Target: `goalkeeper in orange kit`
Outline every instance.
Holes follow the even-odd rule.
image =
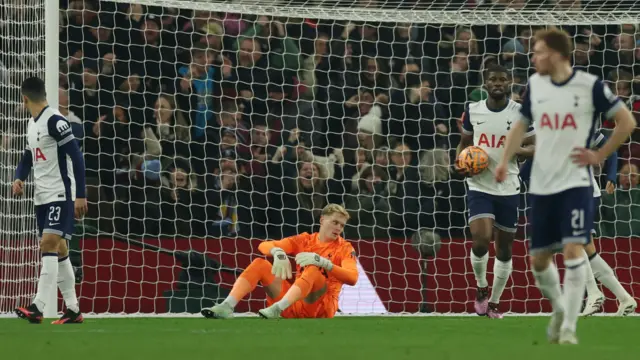
[[[260,282],[266,291],[268,307],[258,311],[261,317],[269,319],[278,318],[333,318],[338,308],[338,298],[343,284],[355,285],[358,279],[355,252],[351,244],[340,236],[350,216],[342,206],[335,204],[329,204],[323,209],[320,219],[320,231],[312,234],[304,233],[277,241],[264,241],[257,248],[262,254],[273,257],[273,264],[262,258],[256,259],[248,266],[235,282],[229,296],[221,303],[201,311],[204,317],[222,319],[232,317],[234,309],[238,302],[253,290]],[[295,255],[297,272],[294,284],[285,280],[292,278],[291,264],[287,255]]]

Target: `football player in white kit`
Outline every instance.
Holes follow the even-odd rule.
[[[57,111],[47,105],[44,81],[36,77],[31,77],[22,82],[21,91],[24,105],[31,115],[27,129],[28,145],[16,172],[16,178],[13,184],[13,194],[19,196],[23,194],[24,183],[33,168],[35,186],[34,201],[42,258],[42,265],[36,295],[31,306],[16,308],[16,314],[32,323],[41,323],[48,293],[57,292],[56,283],[64,299],[67,310],[60,319],[53,322],[55,324],[70,324],[83,322],[75,290],[75,276],[68,254],[67,240],[71,239],[74,229],[74,214],[78,219],[87,212],[87,204],[85,196],[85,168],[82,154],[72,133],[70,123]]]
[[[587,300],[582,315],[588,316],[600,311],[605,299],[603,294],[600,290],[596,281],[599,281],[615,295],[619,302],[619,306],[616,315],[621,316],[625,316],[635,311],[637,307],[637,303],[633,297],[624,289],[616,277],[615,273],[611,267],[599,256],[592,238],[591,242],[584,246],[585,255],[589,261],[586,266],[587,276],[587,281],[586,285],[587,293]],[[607,176],[606,191],[610,194],[614,192],[617,175],[617,153],[613,152],[605,161],[604,168]],[[592,173],[593,194],[594,208],[594,224],[598,221],[601,192],[599,184]],[[529,186],[529,177],[531,161],[527,159],[527,162],[522,166],[520,175],[523,183]],[[599,131],[597,131],[592,142],[592,148],[598,148],[604,144],[606,137]],[[595,228],[592,232],[594,237],[596,234]]]
[[[523,101],[521,120],[516,122],[507,136],[505,149],[502,160],[496,169],[496,180],[500,182],[507,180],[509,162],[519,148],[527,128],[533,123],[536,130],[536,144],[531,176],[531,196],[532,208],[530,252],[532,269],[538,288],[551,302],[553,311],[547,333],[550,343],[577,344],[576,327],[585,290],[587,271],[583,247],[590,242],[593,225],[593,193],[590,165],[600,164],[626,140],[636,126],[633,116],[620,100],[600,81],[594,76],[571,68],[572,42],[568,35],[561,30],[551,29],[536,32],[533,59],[537,72],[530,79]],[[600,114],[616,120],[616,127],[607,142],[598,150],[590,150],[594,131]],[[552,260],[553,252],[563,250],[565,268],[564,285],[561,290],[558,270]]]
[[[625,316],[636,311],[637,305],[637,301],[622,287],[613,270],[599,255],[592,240],[584,249],[589,262],[586,267],[587,273],[587,301],[582,315],[588,316],[600,311],[605,299],[596,282],[598,280],[615,295],[619,302],[619,306],[616,315],[621,316]],[[617,174],[617,155],[615,151],[605,162],[606,173],[608,180],[606,186],[606,190],[610,195],[615,189],[615,185]],[[595,214],[597,221],[599,213],[601,191],[592,171],[592,181],[594,186],[593,195]],[[593,147],[598,148],[605,143],[606,138],[601,132],[597,132],[593,141]],[[596,235],[595,229],[591,234]]]
[[[498,184],[495,179],[494,170],[502,157],[506,136],[511,127],[520,117],[521,105],[509,99],[510,78],[506,69],[498,64],[484,70],[484,86],[488,93],[488,99],[469,104],[462,121],[462,137],[457,149],[458,154],[465,148],[472,145],[482,148],[488,155],[490,160],[488,169],[477,175],[466,179],[468,187],[467,202],[469,213],[469,224],[473,242],[470,259],[477,284],[475,310],[478,315],[501,319],[503,315],[499,308],[499,301],[512,271],[512,245],[517,228],[520,191],[519,171],[516,157],[510,161],[507,180]],[[490,298],[488,283],[486,277],[491,240],[495,240],[496,254],[493,269],[494,274]],[[534,131],[531,126],[527,131],[523,145],[516,153],[522,156],[531,156],[533,151]],[[457,170],[465,175],[464,170]]]

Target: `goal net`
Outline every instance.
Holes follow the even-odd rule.
[[[482,70],[491,64],[503,64],[511,74],[510,98],[518,102],[533,68],[531,62],[532,32],[546,26],[561,26],[574,38],[574,66],[598,76],[638,114],[640,102],[640,1],[544,1],[498,0],[404,1],[242,0],[232,1],[178,0],[98,1],[68,0],[60,10],[59,104],[81,142],[87,168],[89,214],[79,225],[71,247],[74,257],[81,309],[95,313],[193,313],[226,297],[238,273],[257,257],[259,242],[317,230],[320,210],[328,203],[344,204],[352,217],[343,234],[356,248],[360,276],[356,287],[345,286],[338,302],[342,314],[423,313],[472,313],[476,284],[469,258],[471,243],[467,224],[465,184],[451,166],[461,134],[459,119],[467,103],[488,97],[482,86]],[[26,114],[19,111],[19,80],[28,72],[43,73],[42,1],[33,1],[33,9],[2,4],[0,11],[16,15],[0,19],[0,39],[8,43],[0,49],[2,156],[2,242],[0,246],[0,313],[30,299],[37,274],[38,255],[29,199],[12,199],[9,186],[24,140]],[[631,295],[640,296],[640,193],[637,171],[640,152],[637,133],[619,150],[617,188],[613,194],[603,194],[597,247]],[[520,201],[520,220],[513,248],[513,273],[501,301],[501,311],[519,313],[547,312],[550,308],[537,289],[527,265],[526,191]],[[239,312],[255,312],[265,305],[265,293],[260,288],[238,306]],[[607,313],[616,310],[615,297],[605,289]],[[487,280],[491,283],[494,251],[492,247]],[[604,189],[607,178],[603,172],[599,178]]]

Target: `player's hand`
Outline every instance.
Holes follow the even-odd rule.
[[[84,198],[76,198],[74,207],[75,217],[76,219],[80,219],[84,217],[88,210],[87,200]]]
[[[311,266],[315,266],[326,269],[327,271],[331,271],[333,268],[333,264],[330,260],[323,257],[315,253],[307,252],[303,252],[296,255],[295,260],[297,264],[301,267]]]
[[[495,178],[498,183],[501,183],[507,179],[507,165],[506,165],[501,162],[496,168],[495,171]]]
[[[614,193],[615,189],[615,184],[613,182],[609,181],[607,181],[606,187],[605,189],[607,193],[608,194],[610,195]]]
[[[13,195],[16,196],[22,196],[24,191],[24,183],[22,180],[18,179],[16,179],[13,183],[12,187]]]
[[[600,164],[603,160],[598,152],[582,147],[578,147],[573,150],[571,157],[574,163],[581,166],[596,165]]]
[[[464,177],[469,177],[470,175],[470,174],[467,169],[459,166],[456,161],[456,163],[454,165],[454,170],[459,174]]]
[[[280,248],[276,248],[271,249],[271,253],[273,257],[272,274],[277,278],[284,280],[292,278],[292,273],[291,264],[285,252]]]

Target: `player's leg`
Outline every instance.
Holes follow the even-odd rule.
[[[245,296],[254,290],[259,282],[264,286],[268,296],[275,299],[281,291],[283,285],[283,281],[272,274],[271,270],[272,266],[270,262],[264,259],[258,258],[253,261],[242,273],[235,282],[229,295],[223,302],[210,308],[206,308],[201,311],[202,315],[208,318],[218,318],[222,319],[231,317],[235,307]]]
[[[43,319],[43,314],[47,299],[49,294],[56,291],[56,286],[58,274],[58,247],[62,239],[59,235],[46,232],[42,234],[40,245],[42,255],[40,276],[39,276],[36,295],[32,304],[25,308],[20,307],[15,310],[17,315],[33,323],[41,323]]]
[[[326,278],[320,269],[315,266],[309,266],[304,268],[300,276],[288,290],[281,300],[266,308],[259,311],[260,316],[267,319],[278,318],[281,316],[282,312],[301,299],[308,304],[312,304],[318,301],[326,291]]]
[[[75,288],[75,276],[72,265],[69,259],[69,252],[66,239],[61,242],[58,251],[58,287],[66,305],[66,311],[61,318],[53,322],[53,324],[78,324],[83,322],[83,317],[80,311]]]
[[[70,240],[74,232],[74,202],[68,201],[63,205],[67,207],[63,210],[66,216],[61,216],[60,222],[66,222],[66,224],[61,224],[65,229],[64,239],[60,243],[58,249],[58,287],[66,305],[66,311],[61,318],[53,322],[55,324],[77,324],[83,322],[83,317],[80,311],[75,286],[75,274],[69,257],[68,240]]]
[[[552,259],[553,250],[562,246],[559,234],[559,228],[554,218],[557,214],[554,196],[541,196],[531,194],[530,198],[531,202],[531,222],[530,263],[537,286],[545,297],[550,300],[552,307],[552,316],[547,331],[548,340],[552,343],[558,343],[560,329],[564,316],[564,308],[562,290],[560,284],[560,278],[558,270]]]
[[[559,342],[565,344],[577,344],[577,339],[575,333],[586,286],[587,268],[588,262],[584,255],[584,246],[590,242],[593,225],[593,212],[592,189],[588,187],[570,189],[563,192],[560,206],[562,213],[559,217],[563,247],[564,264],[566,269],[564,277],[563,290],[565,301],[565,314],[561,328]]]
[[[605,299],[604,295],[599,288],[594,276],[593,269],[588,261],[586,268],[585,266],[587,283],[586,282],[587,296],[587,300],[582,314],[585,316],[591,315],[601,310],[603,304]],[[600,197],[594,197],[594,225],[599,221],[599,215]],[[589,258],[589,254],[595,252],[595,246],[593,243],[593,236],[595,236],[595,229],[591,231],[592,235],[591,243],[585,246],[585,257]]]
[[[488,260],[489,256],[488,252],[490,243],[493,237],[494,223],[494,213],[493,200],[490,195],[480,192],[469,190],[467,196],[469,215],[469,225],[472,237],[472,246],[470,259],[477,285],[476,296],[474,307],[477,314],[482,316],[486,315],[488,307],[488,299],[489,291],[486,276]]]
[[[605,299],[604,295],[599,288],[595,278],[591,264],[588,261],[585,269],[586,273],[586,285],[587,299],[582,315],[585,316],[589,316],[601,310],[603,304]],[[595,246],[593,243],[593,237],[592,242],[585,246],[584,252],[584,256],[590,261],[589,254],[590,251],[595,251]],[[592,248],[592,250],[587,250],[587,248]]]
[[[519,195],[501,197],[494,206],[495,220],[494,225],[495,229],[494,233],[495,239],[494,244],[496,253],[493,270],[494,275],[491,294],[489,301],[487,315],[491,318],[502,318],[503,314],[499,310],[499,302],[505,287],[512,273],[512,250],[513,242],[517,228],[518,217]]]
[[[32,304],[27,307],[19,307],[15,311],[18,316],[27,320],[33,323],[41,323],[43,318],[43,312],[46,305],[46,300],[49,294],[56,290],[56,286],[58,274],[58,248],[62,239],[63,232],[59,230],[59,218],[62,210],[57,202],[49,204],[36,206],[36,219],[41,240],[40,243],[40,248],[42,256],[41,265],[41,270],[38,282],[36,295]]]
[[[597,280],[615,295],[619,303],[617,315],[621,316],[625,316],[635,311],[637,307],[637,303],[633,297],[626,291],[617,278],[613,269],[600,257],[592,240],[589,244],[584,247],[585,252],[589,261],[590,268],[593,270],[591,279],[587,279],[587,282]],[[600,310],[603,302],[591,304],[592,294],[588,291],[588,301],[583,314],[590,315]],[[605,296],[598,289],[603,301]],[[589,288],[589,283],[586,288]]]

